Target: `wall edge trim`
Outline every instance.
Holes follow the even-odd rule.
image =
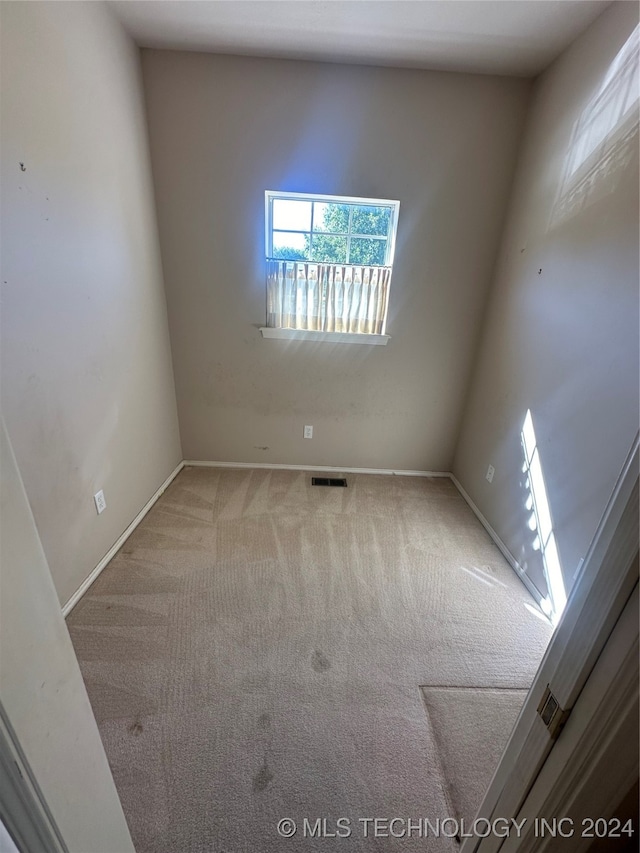
[[[122,546],[171,483],[184,467],[185,463],[181,461],[156,491],[99,562],[68,600],[62,607],[62,615],[66,618],[75,606]]]
[[[267,469],[301,471],[353,473],[426,477],[450,477],[449,472],[440,472],[400,469],[364,468],[358,468],[335,466],[324,466],[294,465],[278,463],[257,463],[229,462],[194,460],[184,460],[184,467],[210,467],[255,469]]]

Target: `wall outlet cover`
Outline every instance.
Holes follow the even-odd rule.
[[[94,500],[96,508],[97,513],[100,514],[106,509],[106,501],[103,490],[101,490],[94,495]]]

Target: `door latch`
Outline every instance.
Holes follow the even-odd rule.
[[[550,686],[547,685],[540,702],[537,711],[548,730],[552,739],[556,739],[559,735],[562,728],[565,724],[570,714],[571,709],[567,710],[563,709],[551,691]]]

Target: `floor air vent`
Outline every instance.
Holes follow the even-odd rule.
[[[336,478],[316,477],[312,477],[312,486],[324,486],[343,487],[347,487],[347,483],[346,478]]]

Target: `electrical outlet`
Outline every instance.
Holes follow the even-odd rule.
[[[495,468],[491,465],[489,465],[488,468],[486,475],[486,478],[489,483],[492,483],[495,472]]]
[[[101,490],[94,495],[94,500],[96,508],[97,513],[100,514],[106,509],[106,501],[103,490]]]
[[[312,439],[313,437],[313,426],[311,425],[305,425],[304,428],[304,439]]]

